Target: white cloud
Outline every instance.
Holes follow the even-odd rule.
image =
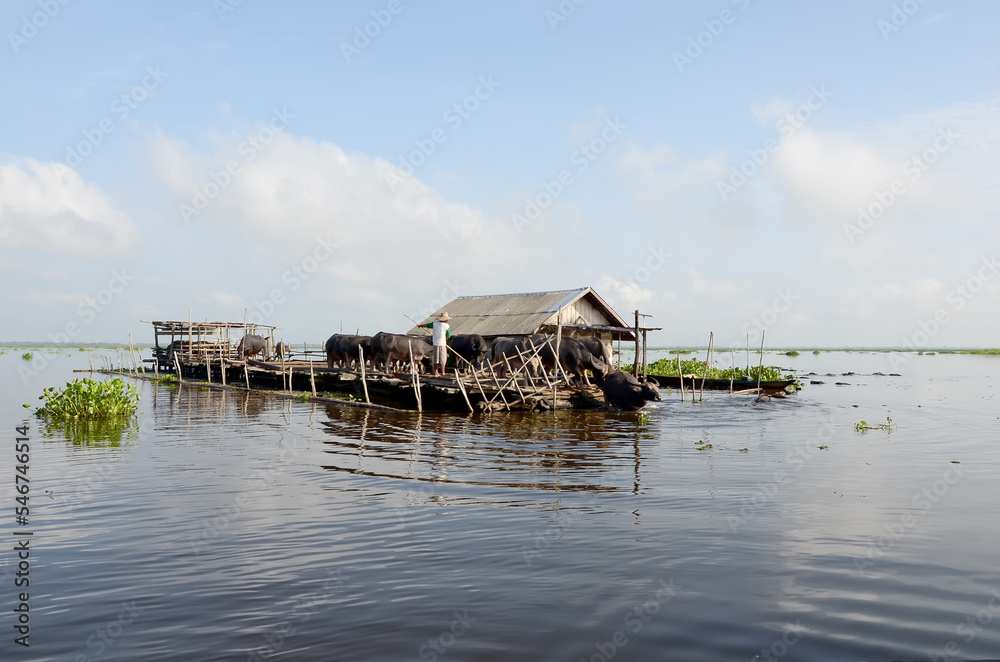
[[[130,252],[138,242],[139,234],[125,214],[115,208],[105,194],[95,185],[86,183],[77,172],[57,162],[42,162],[32,159],[26,159],[0,165],[0,225],[3,229],[4,238],[0,245],[4,248],[24,248],[70,254],[93,258]]]

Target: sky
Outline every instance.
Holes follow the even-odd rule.
[[[591,286],[628,320],[636,309],[651,316],[651,346],[705,345],[711,331],[719,348],[764,340],[768,346],[995,347],[1000,299],[1000,3],[984,1],[846,0],[837,3],[743,0],[700,2],[512,1],[501,3],[389,0],[328,3],[243,0],[106,1],[10,0],[0,7],[0,81],[0,310],[0,341],[152,342],[150,320],[254,321],[280,327],[279,336],[292,343],[321,343],[334,331],[399,331],[457,296],[557,290]]]

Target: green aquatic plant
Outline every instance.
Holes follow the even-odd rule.
[[[704,377],[711,379],[757,381],[759,372],[761,382],[778,381],[795,379],[794,375],[783,374],[780,367],[774,366],[751,366],[749,370],[742,368],[709,368],[706,373],[706,362],[696,359],[680,360],[680,372],[678,372],[678,360],[666,358],[650,363],[647,367],[648,374],[658,376],[673,377],[694,375],[698,379]],[[621,369],[626,372],[631,372],[632,365],[624,365]]]
[[[58,390],[54,387],[45,388],[39,399],[44,401],[44,405],[36,409],[35,414],[39,418],[60,419],[100,419],[114,417],[131,417],[137,409],[139,397],[134,386],[125,384],[121,379],[101,381],[84,378],[68,382],[64,389]]]
[[[797,351],[795,350],[792,350],[784,352],[784,355],[792,357],[798,356],[801,354]]]
[[[26,361],[31,361],[33,358],[33,353],[29,351],[29,352],[22,353],[21,358]]]
[[[812,353],[815,355],[819,355],[821,353],[820,350],[816,349],[815,351],[814,349]]]
[[[864,420],[862,420],[855,424],[855,428],[856,432],[863,433],[873,430],[883,430],[890,432],[895,428],[891,418],[887,416],[885,423],[877,424],[870,424]]]
[[[638,412],[636,416],[638,425],[643,426],[647,424],[649,419],[648,413],[644,412]]]

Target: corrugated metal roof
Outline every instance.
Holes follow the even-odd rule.
[[[541,327],[550,322],[555,324],[559,309],[585,296],[590,297],[592,304],[614,324],[625,327],[625,322],[589,287],[575,289],[545,292],[460,297],[450,302],[420,322],[420,326],[414,327],[407,333],[420,334],[420,327],[433,321],[446,310],[451,318],[449,324],[453,334],[477,334],[485,336],[520,335],[535,333]]]

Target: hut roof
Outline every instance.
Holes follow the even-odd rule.
[[[595,327],[595,330],[608,331],[625,338],[634,338],[629,326],[591,287],[544,292],[458,297],[436,311],[409,330],[409,334],[419,334],[423,325],[431,323],[446,310],[451,318],[449,323],[453,333],[477,334],[489,337],[532,334],[555,326],[561,321],[563,325],[581,328]]]

